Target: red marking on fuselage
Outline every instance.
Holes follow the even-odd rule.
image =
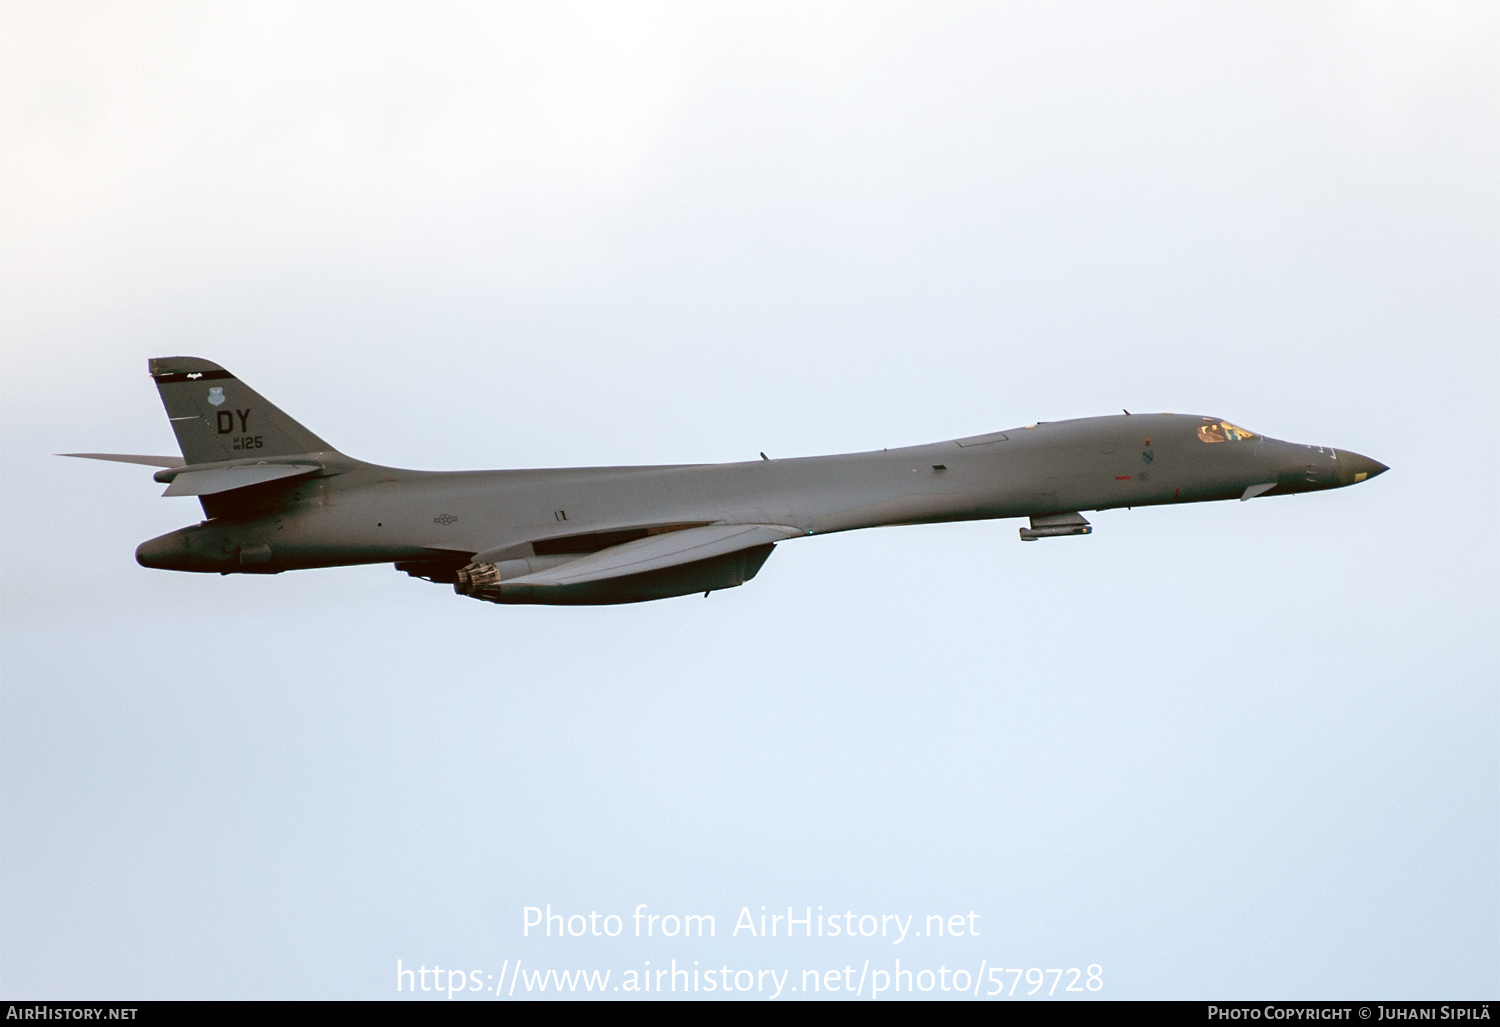
[[[1114,480],[1119,481],[1126,481],[1131,480],[1131,476],[1116,476]]]

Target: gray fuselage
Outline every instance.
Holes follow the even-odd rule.
[[[1336,488],[1380,474],[1385,465],[1350,452],[1263,438],[1212,418],[1174,414],[1108,416],[1047,423],[966,439],[866,453],[720,464],[454,472],[412,471],[365,464],[334,453],[308,454],[324,468],[315,476],[240,489],[223,497],[204,497],[209,520],[142,544],[136,556],[146,566],[195,571],[273,573],[291,569],[388,562],[407,565],[480,556],[535,558],[550,540],[592,536],[608,542],[610,532],[653,525],[764,524],[788,526],[807,536],[874,526],[1044,515],[1091,510],[1242,498],[1252,493],[1274,495]]]

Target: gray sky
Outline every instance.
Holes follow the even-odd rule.
[[[2,491],[0,495],[0,989],[6,997],[389,997],[395,962],[499,973],[503,961],[614,971],[670,962],[790,969],[873,966],[1103,967],[1104,997],[1493,997],[1500,973],[1500,715],[1492,459],[1500,320],[1500,17],[1491,3],[738,5],[7,4],[0,11]],[[161,499],[145,468],[58,460],[57,451],[172,452],[145,359],[180,352],[219,361],[345,452],[389,465],[452,468],[742,460],[912,444],[1123,408],[1217,414],[1276,437],[1357,450],[1392,466],[1377,482],[1327,495],[1098,514],[1093,536],[1021,545],[1012,522],[883,529],[784,544],[747,588],[629,608],[493,608],[379,567],[228,578],[151,572],[133,564],[134,545],[201,516],[192,500]],[[890,941],[729,937],[737,912],[762,905],[884,914],[979,913],[980,938]],[[720,936],[702,941],[522,938],[522,907],[713,912]]]

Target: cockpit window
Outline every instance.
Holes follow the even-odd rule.
[[[1196,429],[1200,441],[1207,443],[1233,442],[1253,439],[1257,437],[1254,433],[1227,422],[1207,422]]]

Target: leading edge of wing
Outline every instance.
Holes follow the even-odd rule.
[[[649,537],[609,548],[552,568],[507,580],[506,585],[560,586],[582,584],[654,571],[699,561],[807,534],[803,529],[781,525],[755,524],[718,524],[686,529]]]

